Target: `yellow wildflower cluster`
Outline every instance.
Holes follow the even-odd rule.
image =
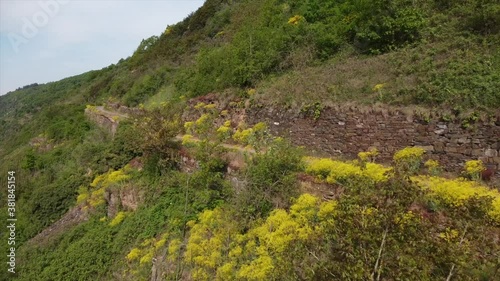
[[[262,144],[263,144],[270,139],[268,139],[269,135],[267,133],[267,125],[263,122],[259,122],[251,128],[245,129],[241,129],[245,125],[240,126],[233,136],[233,140],[241,144],[246,145],[257,147]]]
[[[133,248],[129,253],[128,255],[127,253],[126,259],[129,261],[133,261],[140,258],[141,254],[141,250],[137,248]]]
[[[426,167],[429,169],[435,169],[439,167],[439,162],[436,160],[430,159],[426,161],[424,165]]]
[[[195,280],[275,280],[280,277],[280,266],[277,262],[283,262],[288,258],[289,250],[316,237],[323,235],[325,230],[333,225],[336,213],[336,202],[332,201],[321,203],[319,198],[308,194],[302,194],[291,207],[289,212],[281,209],[275,209],[265,221],[251,229],[245,234],[239,234],[233,224],[229,222],[221,209],[208,210],[199,215],[197,223],[191,222],[192,227],[185,254],[185,260],[194,266],[191,277]]]
[[[376,155],[377,157],[379,153],[378,149],[374,148],[373,148],[368,151],[364,152],[360,152],[358,153],[358,157],[359,157],[361,161],[368,162],[374,162]]]
[[[399,171],[403,172],[406,174],[413,174],[419,171],[422,161],[422,157],[425,152],[424,148],[416,147],[407,147],[398,151],[394,154],[393,158],[396,164],[395,168]]]
[[[201,136],[209,133],[210,129],[212,128],[212,124],[213,118],[214,117],[213,113],[204,113],[197,119],[198,120],[185,122],[184,125],[185,131],[189,134],[195,134]],[[204,103],[203,106],[205,106]]]
[[[107,173],[95,177],[91,184],[90,183],[90,188],[80,187],[78,191],[77,204],[88,203],[90,206],[95,207],[105,204],[104,195],[106,189],[111,186],[115,185],[124,181],[130,178],[130,175],[127,174],[129,167],[125,166],[124,168],[116,171],[110,171]]]
[[[372,91],[377,92],[384,88],[385,84],[383,83],[379,83],[381,84],[376,84],[372,89]]]
[[[261,132],[266,130],[267,129],[267,125],[264,122],[260,122],[258,123],[253,126],[253,130],[256,132]]]
[[[407,225],[408,225],[417,220],[418,220],[414,213],[412,211],[408,211],[408,212],[398,215],[395,217],[394,222],[402,229]]]
[[[151,251],[149,251],[140,259],[139,263],[142,265],[146,264],[150,264],[152,261],[153,255],[154,257],[154,252],[150,250]]]
[[[130,176],[126,174],[124,170],[119,170],[115,171],[111,171],[109,172],[96,177],[90,185],[90,186],[95,188],[98,187],[103,187],[105,188],[117,183],[121,182],[130,178]],[[128,169],[128,167],[125,168]]]
[[[393,158],[396,162],[403,161],[407,161],[413,159],[420,159],[425,152],[425,150],[419,147],[407,147],[401,150],[400,150],[395,153]]]
[[[471,178],[476,179],[476,180],[480,178],[481,174],[481,172],[485,170],[486,169],[482,161],[480,160],[471,160],[466,162],[464,167],[466,174],[470,176]]]
[[[140,265],[147,265],[151,263],[152,259],[157,251],[165,245],[168,237],[168,233],[164,233],[157,239],[154,238],[146,239],[141,243],[139,248],[134,248],[126,255],[126,259],[130,262],[138,260]]]
[[[111,222],[110,221],[109,226],[113,227],[118,225],[123,221],[126,216],[126,213],[121,211],[119,212],[118,212]]]
[[[182,136],[182,144],[185,145],[189,145],[194,143],[195,141],[194,142],[194,137],[192,135],[188,134]]]
[[[297,25],[304,20],[304,17],[299,15],[296,15],[292,17],[288,20],[288,24],[295,25]]]
[[[222,126],[216,129],[212,126],[216,121],[215,119],[220,116],[227,116],[228,112],[227,110],[220,112],[216,111],[216,104],[208,104],[200,103],[194,108],[202,109],[206,113],[202,113],[198,119],[194,121],[189,121],[184,123],[185,132],[190,135],[196,136],[198,138],[202,141],[208,140],[210,141],[214,141],[218,140],[221,141],[225,140],[231,136],[232,132],[231,121],[229,120],[225,121]],[[183,144],[194,144],[191,142],[192,136],[188,136],[190,137],[183,138]]]
[[[198,223],[191,222],[192,228],[187,244],[184,258],[186,262],[192,263],[200,271],[195,275],[193,273],[193,279],[198,280],[208,280],[201,277],[220,266],[224,258],[222,252],[229,252],[229,242],[238,233],[232,223],[225,219],[226,217],[222,209],[206,210],[198,216]]]
[[[232,132],[231,123],[231,121],[230,120],[226,120],[223,125],[218,128],[216,132],[217,133],[217,137],[222,140],[229,138]]]
[[[459,236],[459,232],[458,231],[454,229],[446,228],[445,232],[441,232],[439,235],[439,237],[443,239],[449,243],[451,242],[455,242],[457,241]]]
[[[187,132],[192,133],[192,131],[194,127],[194,122],[189,121],[184,123],[184,127],[186,131]]]
[[[317,177],[321,180],[325,180],[329,183],[333,183],[355,177],[364,177],[376,182],[382,182],[388,180],[392,169],[375,163],[367,163],[365,168],[363,169],[359,166],[351,163],[334,160],[326,158],[314,158],[310,157],[305,159],[306,165],[306,172]]]
[[[90,206],[95,207],[100,206],[105,204],[104,194],[105,192],[104,188],[99,188],[99,189],[92,191],[88,197],[87,203],[88,202]]]
[[[262,141],[264,141],[264,139],[266,135],[267,130],[267,126],[264,122],[260,122],[256,124],[251,128],[245,129],[241,128],[245,126],[240,124],[240,125],[238,129],[233,135],[233,140],[241,144],[248,145],[248,144],[253,145],[257,142]]]
[[[367,163],[365,169],[363,169],[363,175],[368,178],[374,181],[375,182],[384,182],[386,181],[392,176],[393,168],[374,163]]]
[[[203,107],[206,109],[211,110],[216,108],[216,104],[208,104]]]
[[[80,186],[78,190],[78,194],[79,194],[77,197],[77,205],[81,205],[79,204],[86,202],[87,198],[88,200],[89,194],[87,188],[83,186]]]
[[[204,108],[206,104],[202,102],[197,103],[194,107],[195,109],[199,109]]]
[[[86,110],[93,112],[95,112],[97,110],[96,107],[97,106],[90,105],[86,105]]]
[[[424,164],[424,165],[427,169],[429,174],[435,176],[439,174],[441,170],[439,163],[437,160],[429,159]]]
[[[210,118],[211,117],[207,114],[202,114],[195,122],[196,126],[201,126],[205,124]]]
[[[179,256],[180,248],[181,250],[182,242],[179,240],[181,239],[173,239],[170,243],[168,249],[168,254],[167,259],[171,261],[175,261]]]
[[[500,224],[500,192],[481,185],[478,182],[459,178],[451,180],[435,176],[413,176],[411,179],[421,188],[428,191],[430,196],[433,196],[449,206],[456,207],[463,206],[467,200],[473,197],[489,197],[493,198],[491,208],[488,213],[489,217],[495,222]],[[375,163],[369,162],[363,167],[353,162],[346,162],[324,158],[320,158],[306,157],[304,161],[306,164],[306,173],[316,176],[320,180],[329,183],[334,183],[358,177],[363,177],[374,182],[382,182],[386,181],[393,176],[393,168],[380,165]],[[410,147],[397,152],[394,156],[397,165],[404,165],[409,162],[414,161],[420,163],[421,157],[425,151],[417,147]],[[435,160],[428,160],[425,165],[433,175],[432,169],[439,170],[439,163]],[[481,171],[481,164],[476,161],[469,161],[470,171]],[[368,159],[367,154],[362,154],[360,158]]]
[[[500,223],[500,192],[481,185],[479,183],[461,178],[451,180],[439,177],[421,176],[412,177],[412,180],[425,190],[429,190],[430,194],[447,204],[456,207],[463,206],[466,200],[476,196],[479,197],[492,197],[493,199],[492,205],[488,214],[496,223]]]
[[[251,136],[252,136],[253,132],[254,132],[252,128],[249,128],[244,130],[238,129],[233,135],[233,140],[239,143],[244,144],[248,144]]]

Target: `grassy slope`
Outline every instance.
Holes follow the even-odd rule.
[[[226,1],[208,0],[201,9],[157,38],[151,38],[143,42],[132,56],[109,67],[44,85],[19,90],[0,97],[0,141],[1,173],[13,169],[20,173],[19,192],[20,242],[25,241],[59,218],[75,201],[78,187],[89,183],[92,178],[84,177],[90,167],[94,175],[121,167],[136,154],[121,144],[111,142],[108,136],[84,120],[83,110],[86,104],[99,104],[110,99],[133,106],[143,103],[149,108],[165,100],[183,95],[193,96],[226,90],[243,95],[248,88],[256,88],[259,99],[265,103],[299,107],[312,101],[320,101],[325,104],[351,101],[369,104],[376,102],[400,105],[418,105],[458,110],[497,111],[500,106],[499,84],[500,78],[500,62],[498,16],[488,11],[498,11],[498,4],[488,0],[482,10],[474,1],[424,1],[417,8],[425,23],[418,26],[418,35],[414,41],[371,44],[371,49],[359,45],[359,38],[334,28],[326,19],[309,20],[310,8],[297,1]],[[93,221],[73,231],[70,240],[87,237],[79,243],[90,243],[93,231],[98,231],[105,241],[109,235],[94,227],[97,222]],[[37,152],[27,144],[38,135],[58,146],[46,152]],[[127,250],[116,244],[106,254],[107,266],[115,255],[122,255]],[[128,235],[125,244],[133,245],[140,237],[128,230],[111,235]],[[297,13],[307,18],[295,28],[286,22]],[[111,274],[106,267],[85,272],[86,276],[102,276]],[[326,13],[332,13],[337,17],[350,16],[339,12],[325,7]],[[158,226],[152,226],[148,235],[159,234]],[[382,91],[372,91],[373,86],[384,83]],[[41,251],[40,262],[46,258],[47,249]],[[155,202],[143,212],[154,212]],[[339,37],[326,37],[333,32]],[[65,252],[65,246],[56,251]]]

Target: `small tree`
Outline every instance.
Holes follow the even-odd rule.
[[[181,131],[181,110],[179,106],[171,103],[164,103],[161,107],[153,109],[150,111],[141,111],[135,119],[134,128],[139,138],[135,141],[138,141],[137,145],[143,153],[147,161],[152,161],[152,168],[156,167],[160,169],[176,167],[177,163],[177,156],[180,144],[175,138]]]

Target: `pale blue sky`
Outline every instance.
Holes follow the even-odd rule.
[[[177,23],[196,10],[205,2],[201,0],[116,0],[112,1],[86,0],[0,0],[0,95],[32,83],[43,83],[59,80],[66,77],[105,67],[131,55],[139,45],[141,40],[154,35],[160,35],[168,25]]]

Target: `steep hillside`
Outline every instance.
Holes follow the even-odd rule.
[[[284,0],[207,0],[202,7],[178,24],[166,27],[162,35],[145,38],[131,56],[111,66],[47,84],[32,84],[0,97],[0,171],[2,179],[14,170],[16,181],[16,275],[0,275],[0,280],[130,280],[494,280],[500,277],[500,197],[495,174],[500,162],[500,47],[500,4],[491,0],[358,1]],[[7,204],[1,204],[0,220],[7,221]],[[1,243],[3,253],[10,253],[8,243]],[[8,189],[1,189],[2,198],[7,198]],[[11,233],[2,233],[4,242]],[[331,159],[341,149],[342,156]],[[342,138],[330,132],[342,132]],[[307,146],[298,148],[289,142]]]

